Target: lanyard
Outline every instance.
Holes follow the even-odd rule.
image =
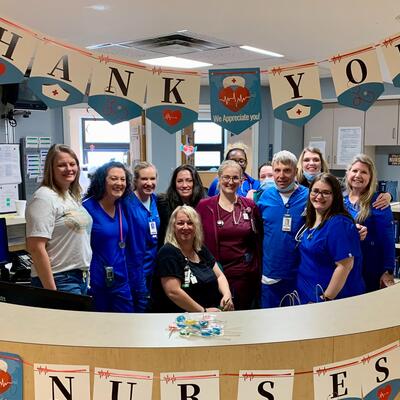
[[[119,227],[120,239],[118,244],[121,249],[125,248],[125,241],[123,240],[123,236],[122,219],[122,213],[120,204],[118,204],[119,220]]]

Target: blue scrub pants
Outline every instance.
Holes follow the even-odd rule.
[[[274,284],[266,285],[268,284],[262,284],[261,293],[261,308],[271,308],[290,305],[288,299],[282,300],[286,295],[292,293],[296,288],[296,279],[283,279],[278,282]]]
[[[130,288],[128,282],[114,285],[112,287],[108,287],[100,286],[102,287],[91,286],[89,294],[93,296],[93,299],[95,311],[104,312],[110,312],[133,313],[133,302]]]

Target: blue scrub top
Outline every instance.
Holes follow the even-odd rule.
[[[243,180],[242,184],[238,187],[237,192],[238,196],[246,196],[249,190],[254,189],[254,190],[258,190],[260,186],[260,181],[256,180],[250,176],[248,174],[244,173]],[[219,193],[218,184],[218,177],[212,181],[208,190],[208,196],[211,197]]]
[[[263,276],[276,279],[295,279],[299,260],[299,255],[296,244],[295,235],[305,222],[304,214],[308,196],[308,189],[302,186],[298,186],[285,205],[279,192],[275,187],[269,188],[262,193],[257,203],[261,213],[263,221],[264,232],[263,247]],[[283,218],[287,213],[291,218],[291,228],[290,232],[282,231]]]
[[[105,212],[97,200],[92,197],[84,200],[83,205],[93,219],[93,225],[91,235],[91,246],[93,253],[90,268],[90,281],[92,286],[101,287],[106,287],[105,272],[104,265],[112,266],[114,270],[115,284],[127,282],[128,276],[125,255],[125,249],[119,246],[120,238],[120,230],[122,227],[122,237],[124,241],[128,233],[128,225],[122,209],[121,212],[122,221],[120,222],[118,207],[120,206],[117,201],[115,215],[113,218]]]
[[[160,225],[160,221],[156,201],[156,195],[151,194],[150,211],[146,208],[133,192],[123,199],[123,206],[130,229],[130,233],[127,239],[127,247],[126,251],[128,267],[141,268],[145,275],[152,273],[155,267],[155,263],[158,245],[158,239],[157,234],[151,234],[149,223],[154,221],[158,232]],[[136,279],[133,275],[132,279]]]
[[[349,257],[354,257],[354,264],[344,286],[337,296],[337,299],[361,294],[365,292],[365,288],[361,268],[362,260],[359,235],[354,223],[350,218],[343,215],[335,215],[327,220],[320,229],[316,228],[313,229],[307,228],[302,236],[301,241],[299,246],[301,259],[298,272],[297,281],[297,288],[300,298],[302,304],[322,301],[319,297],[326,289],[331,279],[336,266],[335,262],[345,259]]]
[[[368,230],[365,240],[361,242],[361,248],[363,256],[363,274],[367,287],[367,291],[375,290],[379,289],[380,279],[381,275],[386,271],[393,272],[395,264],[395,244],[393,215],[390,207],[383,210],[379,210],[371,206],[369,215],[362,225],[366,226]],[[358,206],[350,202],[348,195],[344,196],[344,203],[347,210],[355,219],[359,212]],[[380,193],[375,193],[371,201],[371,205],[375,201]]]

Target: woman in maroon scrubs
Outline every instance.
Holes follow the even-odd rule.
[[[205,243],[223,270],[229,283],[234,300],[236,310],[252,309],[257,307],[261,275],[261,253],[262,224],[258,209],[254,202],[250,199],[237,195],[236,191],[241,182],[243,174],[240,165],[232,160],[223,161],[218,171],[219,187],[220,193],[213,197],[201,200],[196,209],[201,217],[204,231]]]

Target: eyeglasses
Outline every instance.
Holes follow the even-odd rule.
[[[319,195],[323,198],[325,198],[331,195],[332,195],[332,191],[325,190],[313,189],[312,189],[310,193],[311,196],[315,198]]]
[[[221,175],[221,179],[224,183],[228,183],[232,180],[235,183],[240,182],[241,178],[238,176],[233,176],[223,175],[222,177]]]

